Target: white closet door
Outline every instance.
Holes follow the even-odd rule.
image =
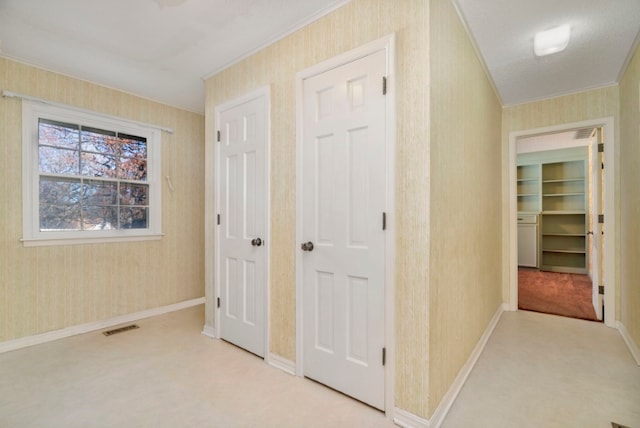
[[[267,118],[267,96],[263,95],[220,112],[219,172],[220,212],[219,242],[220,298],[220,337],[264,358],[265,353],[266,319],[266,251],[265,244],[267,213],[266,147],[268,139]]]
[[[386,107],[382,87],[382,79],[386,71],[386,52],[381,51],[304,80],[302,179],[303,198],[301,218],[303,231],[299,251],[303,251],[303,273],[304,375],[378,408],[384,409],[384,379],[383,350],[384,346],[385,234],[382,227],[386,193],[385,121]]]

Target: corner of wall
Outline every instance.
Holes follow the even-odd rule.
[[[629,333],[625,326],[622,322],[618,322],[617,326],[620,333],[636,363],[640,366],[640,348],[638,344],[634,340]]]

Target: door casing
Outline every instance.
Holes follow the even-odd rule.
[[[266,86],[215,107],[215,129],[219,131],[221,113],[229,109],[258,98],[264,98],[266,102],[266,126],[265,169],[264,179],[266,190],[266,216],[265,223],[266,227],[264,240],[265,262],[265,280],[264,307],[265,317],[264,328],[265,346],[264,353],[266,362],[269,356],[269,296],[270,288],[269,284],[270,270],[270,245],[271,241],[270,224],[270,168],[270,130],[271,126],[270,119],[271,115],[270,86]],[[207,220],[215,223],[214,254],[214,296],[213,311],[214,325],[213,334],[215,338],[221,338],[221,308],[216,307],[215,300],[221,295],[220,260],[220,241],[219,236],[220,228],[217,224],[215,216],[221,212],[222,202],[220,198],[221,192],[219,186],[221,181],[219,176],[222,170],[220,166],[220,141],[215,142],[215,198],[213,218]]]
[[[386,182],[386,212],[385,273],[385,336],[386,358],[385,383],[385,411],[388,417],[393,417],[394,401],[394,342],[395,262],[395,152],[396,130],[395,65],[395,34],[391,34],[325,61],[297,73],[296,79],[296,242],[296,351],[295,374],[300,377],[304,376],[303,359],[303,298],[302,285],[303,281],[302,256],[299,246],[302,241],[302,224],[301,219],[303,195],[301,176],[303,133],[303,108],[304,80],[332,69],[382,50],[386,51],[387,69],[386,98],[387,102],[386,129],[386,167],[387,171]]]

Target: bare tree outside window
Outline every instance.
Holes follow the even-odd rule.
[[[147,181],[147,138],[117,132],[50,120],[40,118],[38,124],[39,205],[39,219],[40,231],[64,231],[138,229],[148,229],[149,201],[149,185]]]

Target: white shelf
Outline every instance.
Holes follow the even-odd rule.
[[[543,183],[554,183],[573,182],[581,182],[585,181],[585,178],[567,178],[565,179],[555,179],[543,180]]]

